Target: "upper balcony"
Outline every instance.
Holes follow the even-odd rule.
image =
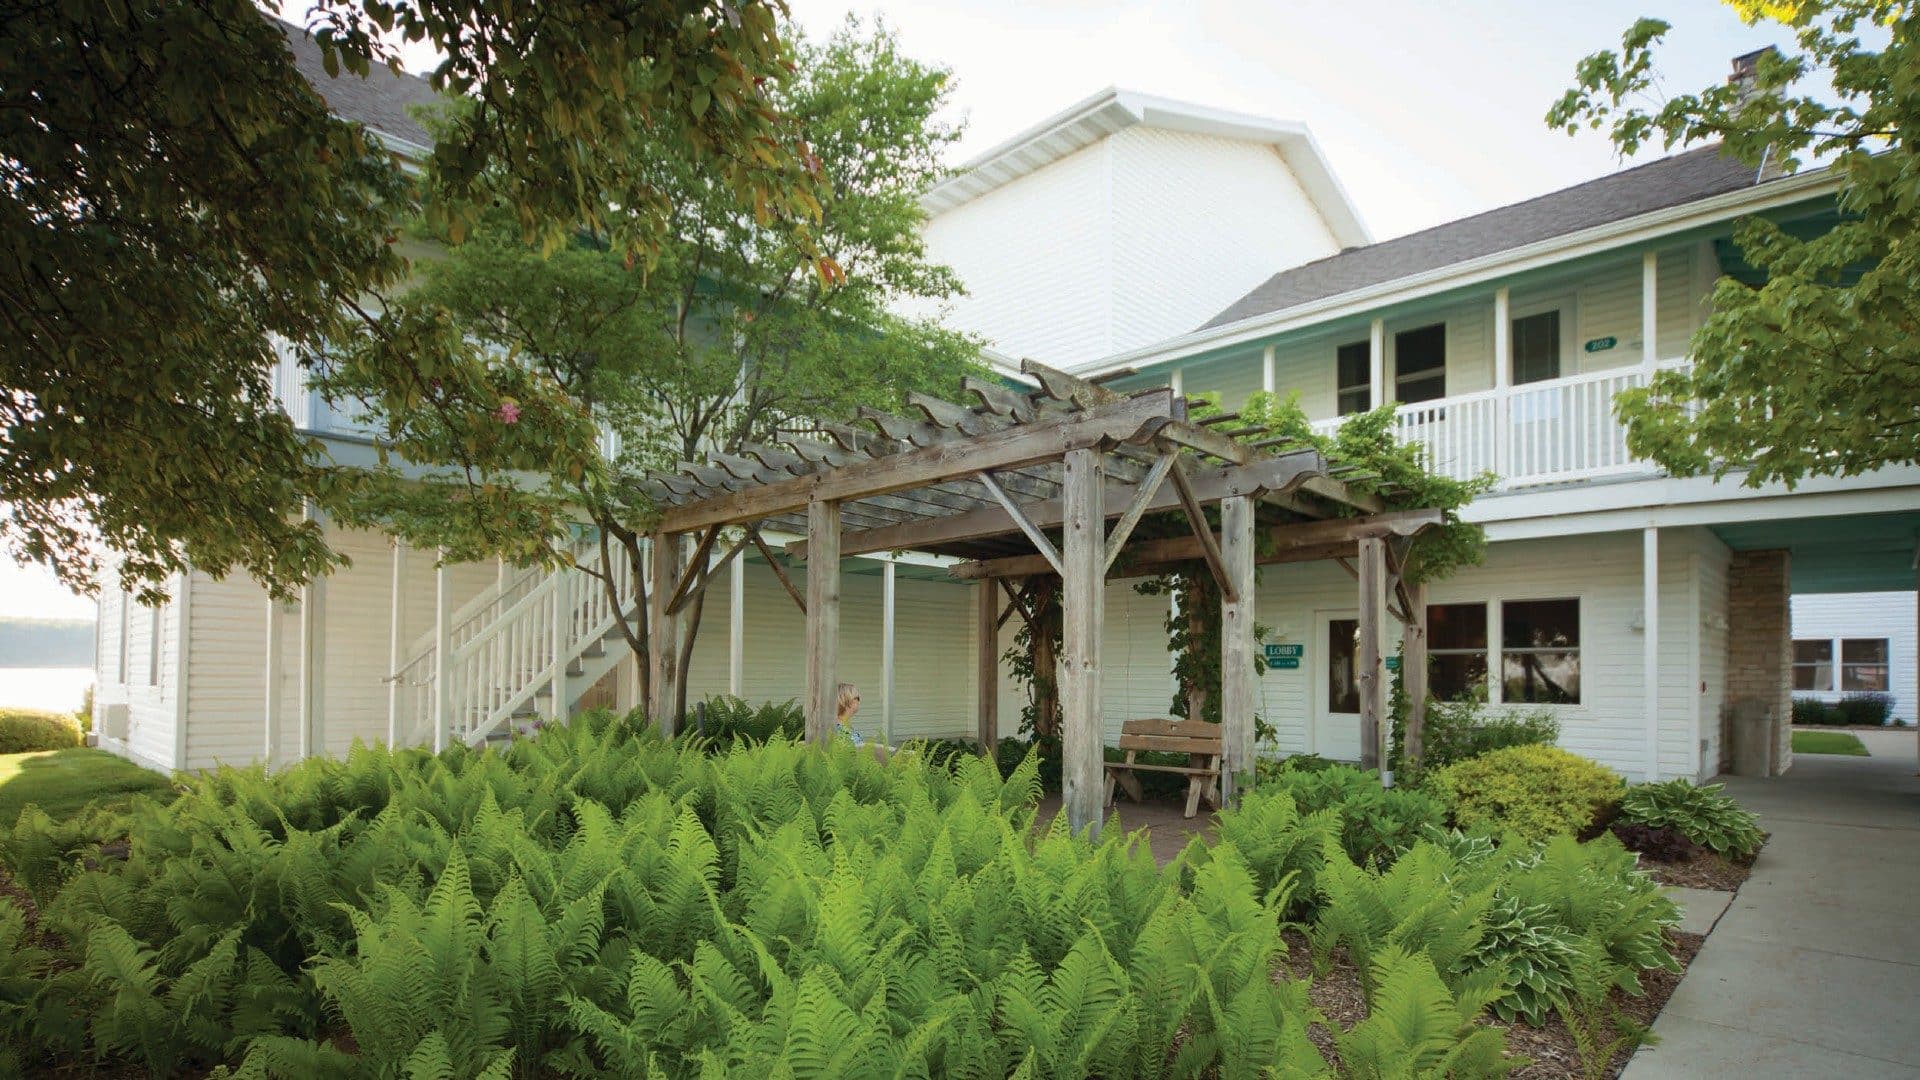
[[[1648,385],[1647,367],[1606,370],[1401,405],[1395,415],[1395,431],[1402,441],[1423,446],[1430,470],[1461,481],[1489,472],[1498,478],[1495,490],[1658,472],[1657,466],[1628,452],[1625,427],[1614,411],[1615,396],[1627,389]],[[1333,434],[1348,418],[1337,417],[1312,422],[1318,434]],[[1660,368],[1686,368],[1686,360],[1661,362]]]

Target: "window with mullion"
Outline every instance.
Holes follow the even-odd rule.
[[[1825,639],[1793,641],[1793,688],[1797,691],[1823,692],[1834,690],[1833,641]]]
[[[1364,340],[1339,346],[1336,350],[1336,379],[1337,415],[1344,416],[1368,411],[1371,406],[1371,350],[1369,341]]]
[[[1431,696],[1440,700],[1455,700],[1475,696],[1486,689],[1489,662],[1487,605],[1483,602],[1428,605],[1428,689]]]
[[[1577,598],[1543,600],[1503,601],[1501,614],[1502,700],[1508,703],[1578,704],[1581,699],[1579,602]]]
[[[1844,691],[1865,692],[1886,692],[1889,688],[1889,643],[1887,638],[1872,639],[1846,639],[1841,641],[1840,689]]]
[[[1446,356],[1446,323],[1435,324],[1395,334],[1395,399],[1404,403],[1413,403],[1443,398],[1446,394],[1445,372]]]
[[[1561,322],[1559,310],[1555,309],[1515,318],[1511,323],[1511,382],[1516,385],[1559,378],[1561,374]]]

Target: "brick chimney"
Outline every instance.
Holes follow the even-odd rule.
[[[1738,94],[1738,108],[1743,108],[1758,95],[1765,93],[1757,85],[1758,68],[1761,58],[1770,55],[1778,57],[1778,50],[1773,46],[1766,47],[1734,57],[1731,62],[1732,70],[1727,82]],[[1755,177],[1756,184],[1785,175],[1784,161],[1786,156],[1769,146],[1764,152]]]

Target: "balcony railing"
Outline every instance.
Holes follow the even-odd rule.
[[[1647,384],[1647,369],[1636,366],[1403,405],[1396,411],[1395,426],[1400,440],[1424,446],[1431,470],[1459,480],[1490,472],[1499,477],[1501,489],[1653,471],[1655,466],[1628,453],[1624,426],[1614,414],[1614,399],[1622,390]],[[1345,417],[1312,422],[1315,432],[1328,435],[1339,429]],[[1664,368],[1685,366],[1678,361],[1660,365]]]

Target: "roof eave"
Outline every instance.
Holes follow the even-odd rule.
[[[1074,370],[1079,376],[1094,377],[1124,368],[1144,370],[1202,353],[1254,342],[1268,337],[1469,285],[1536,269],[1613,248],[1632,246],[1663,235],[1817,197],[1841,187],[1842,178],[1820,170],[1665,208],[1298,305],[1175,337],[1149,346],[1114,355]]]

